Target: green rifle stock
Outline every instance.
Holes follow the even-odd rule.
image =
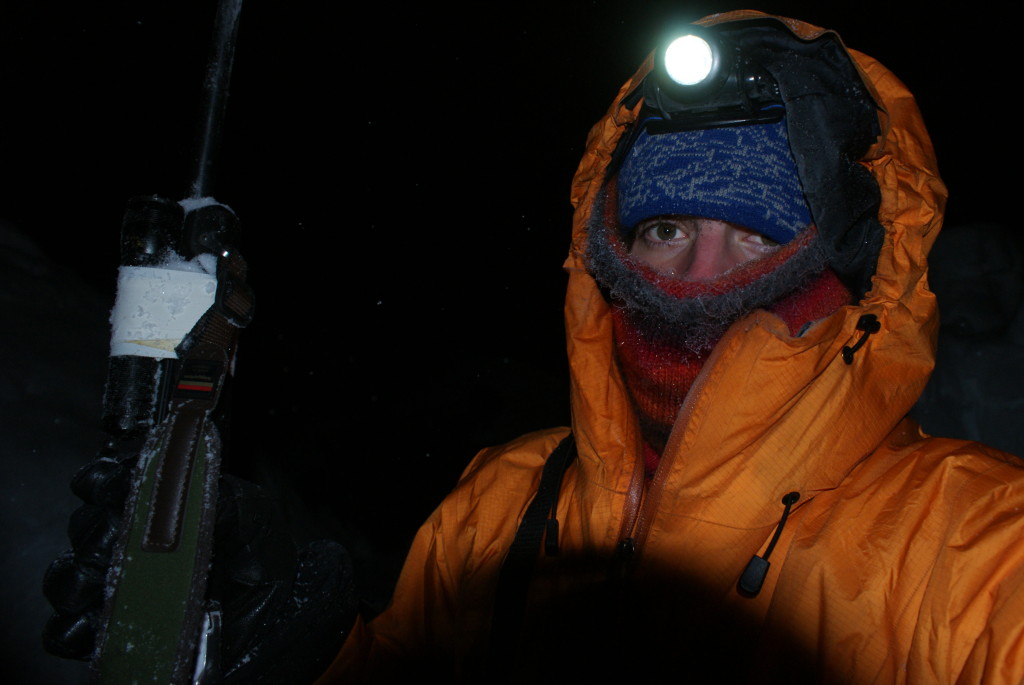
[[[105,619],[93,665],[94,681],[107,684],[212,682],[216,675],[215,654],[206,650],[206,637],[215,629],[219,619],[205,604],[206,579],[210,561],[220,465],[220,440],[212,417],[234,357],[239,329],[251,321],[253,301],[245,282],[246,264],[235,249],[238,223],[233,211],[208,197],[232,64],[241,0],[220,0],[215,21],[213,51],[204,80],[204,97],[190,198],[178,204],[156,197],[131,199],[122,228],[122,264],[158,269],[168,250],[190,260],[207,254],[216,264],[216,291],[213,302],[167,358],[112,356],[105,399],[105,425],[115,435],[145,431],[147,435],[126,505],[124,522],[108,579]]]

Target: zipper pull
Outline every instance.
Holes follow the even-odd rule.
[[[620,580],[624,579],[633,560],[636,552],[636,542],[631,536],[623,539],[617,544],[613,558],[611,577],[614,580]]]
[[[754,555],[744,570],[738,582],[738,588],[741,594],[750,597],[755,597],[760,591],[766,578],[770,565],[767,559],[773,550],[781,534],[782,529],[789,515],[792,506],[801,498],[799,492],[789,492],[782,498],[782,502],[785,506],[782,516],[766,549],[763,557]]]

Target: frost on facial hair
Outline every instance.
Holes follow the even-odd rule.
[[[595,201],[595,208],[588,227],[587,260],[588,270],[613,304],[623,307],[639,329],[652,338],[670,340],[696,353],[707,351],[718,341],[731,324],[756,309],[765,308],[808,285],[812,279],[827,267],[827,258],[819,236],[815,234],[807,244],[773,270],[744,285],[728,289],[709,287],[707,294],[681,298],[666,292],[642,273],[636,261],[630,258],[622,241],[617,223],[608,216],[606,190],[602,188]]]

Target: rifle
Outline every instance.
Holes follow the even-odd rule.
[[[104,427],[115,440],[145,439],[126,504],[124,523],[108,577],[104,619],[93,667],[94,680],[103,683],[155,682],[162,683],[207,682],[218,669],[206,646],[218,630],[219,612],[205,604],[206,578],[210,560],[220,464],[220,439],[214,416],[234,359],[239,330],[251,321],[254,301],[245,281],[247,266],[236,249],[240,225],[234,211],[210,197],[242,0],[219,0],[214,26],[213,47],[203,83],[200,126],[194,158],[195,168],[187,198],[177,203],[158,196],[130,198],[123,221],[117,297],[112,316],[112,342],[104,404]]]

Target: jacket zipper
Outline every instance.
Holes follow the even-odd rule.
[[[642,465],[642,459],[637,458],[638,467],[634,472],[624,506],[623,523],[614,556],[613,577],[624,578],[628,576],[639,561],[661,498],[666,473],[670,470],[673,455],[666,458],[663,454],[649,486]],[[680,409],[665,454],[672,455],[679,453],[674,444],[679,441],[690,421],[695,404],[702,391],[709,373],[733,337],[739,334],[740,328],[734,326],[729,329],[716,345],[692,384]],[[858,322],[857,330],[865,331],[855,347],[843,351],[844,361],[861,347],[870,334],[877,332],[876,317],[865,314]],[[793,492],[786,496],[795,495],[799,500],[799,493]]]
[[[626,496],[624,505],[622,521],[613,559],[611,577],[616,580],[620,580],[626,577],[631,567],[636,550],[636,544],[633,536],[646,494],[646,476],[642,457],[636,460],[634,469]],[[638,441],[637,454],[642,456],[642,444]]]
[[[640,557],[660,500],[666,475],[674,458],[662,456],[648,486],[641,459],[637,458],[637,467],[634,471],[627,494],[621,530],[614,557],[613,577],[622,579],[629,575]],[[664,454],[675,454],[674,443],[681,439],[710,370],[733,336],[738,334],[738,328],[733,327],[723,336],[706,361],[688,391],[676,420],[675,427]],[[637,454],[641,455],[642,451],[638,449]]]

